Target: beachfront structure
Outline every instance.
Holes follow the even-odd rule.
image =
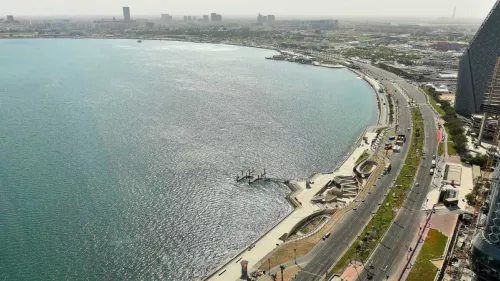
[[[489,201],[489,210],[484,229],[480,231],[473,240],[472,255],[473,265],[475,273],[482,279],[487,280],[500,280],[500,169],[498,165],[492,177],[493,181]]]
[[[130,8],[128,7],[123,7],[123,13],[124,19],[125,21],[129,21],[131,20],[130,13]]]
[[[496,3],[470,43],[460,60],[455,101],[455,109],[458,114],[466,116],[470,116],[473,114],[482,113],[482,105],[484,94],[488,92],[491,79],[496,59],[500,54],[500,28],[497,27],[500,20],[500,0]]]

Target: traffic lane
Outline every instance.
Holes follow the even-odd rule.
[[[315,276],[305,272],[308,272],[320,275],[325,273],[336,259],[340,258],[340,255],[346,250],[354,236],[357,236],[359,232],[363,229],[368,219],[371,219],[371,214],[378,206],[380,202],[384,199],[386,190],[384,187],[391,185],[395,178],[395,173],[391,173],[376,182],[376,186],[372,193],[367,195],[367,199],[358,206],[356,211],[350,211],[350,214],[355,214],[359,216],[350,219],[356,222],[360,222],[359,224],[350,226],[346,228],[342,228],[343,232],[339,231],[338,233],[344,233],[343,236],[336,236],[344,238],[339,241],[337,240],[339,239],[325,240],[331,242],[331,245],[322,248],[320,253],[304,268],[304,273],[299,273],[298,280],[315,280]],[[396,167],[402,165],[402,157],[400,156],[394,158],[394,164]]]
[[[419,103],[423,103],[427,102],[425,95],[419,89],[415,90],[415,86],[409,83],[405,80],[395,74],[368,64],[363,64],[364,67],[368,69],[372,73],[368,73],[380,79],[388,79],[393,81],[400,85],[405,92],[409,93],[409,97],[414,99],[415,102]],[[386,80],[382,80],[382,83],[384,83],[384,86],[387,86]]]
[[[377,247],[372,257],[367,263],[374,267],[367,270],[376,275],[373,280],[381,280],[385,279],[395,260],[407,251],[407,246],[413,238],[412,234],[416,232],[420,216],[422,206],[427,197],[427,192],[429,188],[432,178],[429,173],[432,159],[429,157],[423,161],[420,169],[417,174],[417,178],[416,182],[420,182],[419,189],[415,191],[415,187],[412,188],[404,205],[405,206],[397,216],[395,221],[396,223],[392,225],[382,243],[386,245],[381,247]],[[437,147],[433,141],[433,134],[431,134],[432,122],[427,122],[426,129],[426,142],[431,144],[429,152],[435,154]],[[368,272],[364,271],[360,277],[364,280],[368,280]],[[423,113],[429,117],[430,108],[422,108]],[[385,246],[390,245],[390,248]]]
[[[376,210],[385,197],[388,187],[392,185],[397,175],[395,172],[393,172],[383,177],[382,180],[377,180],[375,188],[371,195],[369,193],[364,203],[363,202],[358,206],[356,211],[350,211],[351,214],[355,212],[360,215],[355,221],[362,222],[355,225],[351,224],[346,228],[343,227],[338,229],[337,236],[333,237],[342,237],[340,241],[337,239],[327,239],[327,245],[321,248],[319,253],[315,256],[298,276],[297,280],[315,280],[318,275],[324,274],[348,247],[354,236],[356,236],[361,232],[365,225],[371,217],[372,213]],[[399,170],[404,160],[402,156],[407,152],[408,148],[404,147],[402,152],[398,154],[393,154],[395,156],[391,162],[394,167],[393,171]],[[405,115],[409,116],[408,111]]]
[[[370,197],[366,199],[357,206],[356,210],[349,211],[350,218],[345,222],[349,222],[342,227],[338,227],[337,236],[331,237],[325,241],[325,244],[311,261],[304,269],[305,272],[300,272],[297,280],[314,280],[315,276],[310,274],[311,273],[318,275],[324,274],[326,270],[330,267],[334,259],[344,251],[348,247],[346,247],[359,232],[367,222],[371,214],[371,210],[375,208],[378,202],[374,200],[377,193],[372,192],[373,197],[368,194]]]
[[[319,276],[326,273],[326,271],[330,268],[334,261],[338,259],[348,247],[353,239],[355,237],[361,232],[365,225],[371,218],[372,212],[370,211],[376,209],[379,203],[384,197],[384,192],[383,188],[380,188],[378,193],[372,192],[374,196],[369,199],[367,199],[358,206],[356,211],[350,211],[351,214],[356,214],[355,218],[352,218],[355,223],[345,228],[344,234],[340,237],[340,241],[331,240],[332,243],[326,247],[321,249],[321,252],[317,254],[314,258],[298,275],[297,280],[317,280]]]
[[[336,239],[328,239],[326,244],[321,247],[316,254],[306,266],[303,272],[298,274],[298,280],[315,280],[317,276],[313,275],[314,274],[320,275],[326,271],[333,263],[346,249],[352,237],[352,235],[356,235],[361,232],[364,227],[365,223],[360,224],[362,225],[351,225],[346,228],[343,227],[334,232],[338,235],[331,237],[346,237],[351,236],[350,238],[344,238],[341,242]],[[380,190],[381,193],[376,194],[378,198],[372,198],[368,195],[366,200],[369,202],[382,201],[385,196],[385,192],[395,179],[396,174],[391,177],[384,177],[383,182],[377,181],[376,186],[381,187],[385,187]],[[400,118],[399,122],[400,126],[410,127],[410,115],[409,110],[400,110]],[[366,222],[366,217],[371,215],[370,211],[375,209],[374,203],[371,203],[368,209],[363,208],[356,210],[361,213],[360,221]],[[395,171],[399,169],[403,162],[400,156],[394,158],[391,162]],[[395,95],[399,100],[403,100],[405,98],[399,93]],[[403,147],[403,151],[398,155],[404,155],[407,151],[408,148]],[[325,258],[330,262],[324,262]],[[336,225],[337,227],[342,225]],[[352,230],[359,229],[356,231]]]
[[[390,259],[383,260],[384,262],[379,266],[379,270],[385,268],[386,266],[394,264],[393,262],[402,252],[404,253],[407,249],[406,245],[411,241],[419,220],[422,206],[427,197],[427,192],[429,188],[432,178],[428,172],[431,167],[431,158],[429,157],[424,163],[418,173],[417,180],[421,182],[421,189],[415,192],[412,192],[406,201],[407,203],[407,209],[403,213],[402,223],[404,223],[400,233],[391,238],[398,240],[399,252],[396,247],[392,255],[389,255]],[[431,130],[432,126],[429,121],[429,124],[426,129],[429,133],[427,137],[432,141],[432,137]],[[432,145],[430,148],[430,152],[435,154],[436,150],[436,145]],[[385,277],[381,275],[377,278],[381,280]],[[428,109],[423,109],[424,113]]]

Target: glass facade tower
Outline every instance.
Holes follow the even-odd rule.
[[[457,113],[464,116],[468,116],[483,112],[481,107],[484,94],[488,92],[490,82],[497,56],[500,56],[500,0],[495,3],[495,4],[485,20],[470,43],[467,49],[460,60],[455,101],[455,109]]]
[[[485,226],[483,230],[479,231],[473,241],[472,254],[471,256],[473,261],[474,270],[480,279],[485,280],[500,280],[500,166],[497,166],[492,178],[493,182],[492,183],[489,201],[489,210]]]

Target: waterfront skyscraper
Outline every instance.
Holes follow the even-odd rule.
[[[14,18],[13,15],[7,15],[7,22],[14,22]]]
[[[123,13],[124,19],[125,21],[129,21],[131,20],[130,13],[130,8],[128,7],[123,7]]]
[[[480,279],[489,280],[500,280],[500,169],[498,165],[492,177],[493,182],[491,186],[491,191],[489,201],[489,210],[484,229],[480,231],[473,240],[472,256],[474,271]]]
[[[203,15],[203,21],[204,23],[208,23],[210,21],[209,16],[210,15]]]
[[[460,60],[455,101],[455,109],[458,114],[466,116],[483,112],[481,106],[484,94],[488,92],[490,79],[495,65],[496,57],[500,55],[500,29],[498,25],[500,21],[500,1],[497,1],[471,41],[467,49]]]

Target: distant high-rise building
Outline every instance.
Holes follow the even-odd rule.
[[[219,14],[215,13],[211,13],[211,21],[214,22],[221,22],[222,20],[222,16]]]
[[[263,16],[259,13],[257,17],[257,21],[258,23],[262,23],[263,21]]]
[[[489,209],[484,229],[479,231],[472,243],[473,244],[471,257],[472,257],[474,271],[479,278],[479,280],[500,280],[500,166],[496,167],[492,178],[493,182],[491,186],[491,191],[489,201]]]
[[[172,15],[168,14],[161,14],[161,19],[164,21],[168,22],[172,22]]]
[[[188,21],[191,21],[192,19],[192,17],[190,16],[188,16]]]
[[[309,23],[309,27],[312,29],[324,31],[334,30],[338,29],[338,20],[312,20],[307,23]]]
[[[455,5],[453,12],[452,18],[455,18],[456,11],[456,7]]]
[[[128,7],[123,7],[123,12],[124,20],[126,21],[130,21],[131,19],[130,12],[130,8]]]
[[[203,15],[203,21],[204,23],[208,23],[210,20],[209,15]]]
[[[500,55],[500,29],[497,24],[500,22],[500,1],[497,1],[487,17],[478,30],[460,60],[455,99],[455,110],[459,115],[469,116],[483,112],[481,106],[484,94],[488,91],[491,76],[496,61],[496,57]]]
[[[198,17],[194,16],[192,18],[193,21],[196,21],[196,18]]]
[[[7,22],[14,22],[14,18],[13,15],[7,15]]]
[[[268,15],[267,17],[267,21],[270,23],[274,23],[275,21],[275,15]]]
[[[263,16],[262,18],[262,22],[267,22],[268,20],[267,16]]]
[[[184,16],[184,21],[187,21],[188,20],[188,16]]]

